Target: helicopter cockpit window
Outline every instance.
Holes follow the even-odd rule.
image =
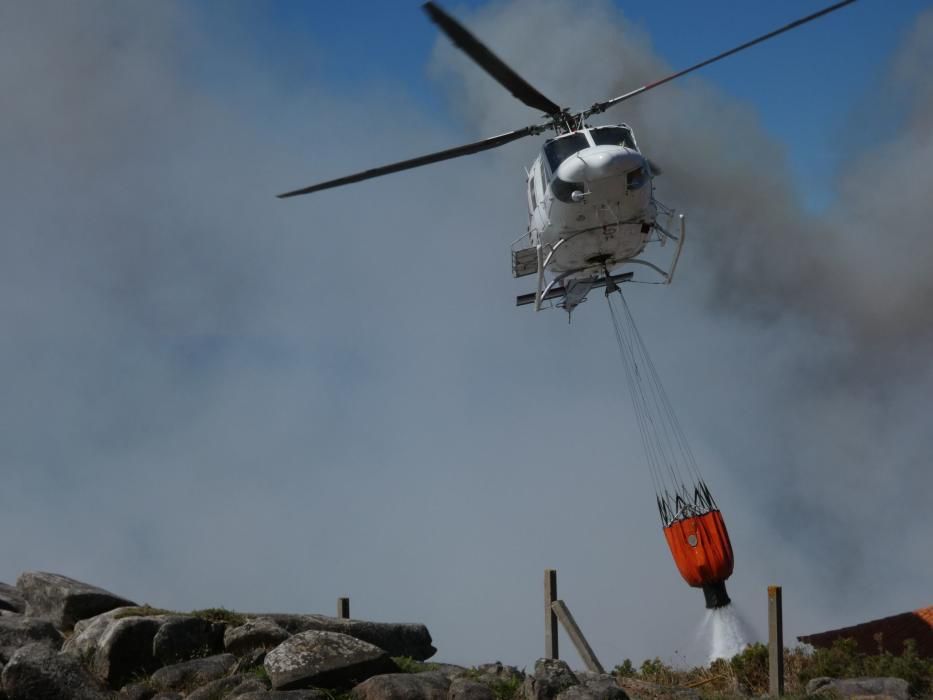
[[[622,127],[605,127],[601,128],[592,129],[590,133],[596,145],[619,145],[634,149],[635,145],[630,130]]]
[[[545,144],[544,151],[546,155],[552,172],[555,173],[561,163],[576,152],[589,147],[589,143],[583,133],[574,133],[551,141]]]

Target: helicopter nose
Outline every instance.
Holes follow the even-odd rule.
[[[561,166],[558,173],[560,178],[569,181],[594,181],[623,175],[644,166],[644,157],[636,151],[624,147],[614,146],[595,146],[578,152],[575,156],[566,160]]]

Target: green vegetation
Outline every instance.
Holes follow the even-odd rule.
[[[147,604],[140,606],[123,608],[114,614],[114,619],[119,619],[131,617],[143,617],[169,615],[178,615],[182,613],[154,607]]]
[[[515,700],[521,696],[521,690],[523,683],[523,678],[519,676],[513,676],[503,677],[484,672],[476,668],[469,668],[463,672],[462,677],[479,682],[487,686],[492,692],[496,700]]]
[[[231,626],[239,626],[246,622],[246,616],[222,607],[196,610],[187,613],[159,608],[146,604],[141,606],[129,607],[120,610],[114,615],[114,619],[120,619],[130,617],[141,617],[175,615],[186,615],[200,618],[211,622],[227,624]]]
[[[407,656],[392,657],[392,659],[402,673],[417,673],[436,670],[439,666],[436,664],[419,661]]]
[[[818,677],[850,678],[861,677],[895,677],[907,680],[912,695],[925,698],[933,688],[933,660],[920,657],[913,642],[908,640],[902,654],[895,655],[881,649],[880,641],[878,654],[860,653],[854,640],[838,640],[831,648],[808,651],[800,647],[784,650],[786,696],[803,695],[808,681]],[[612,670],[615,675],[665,686],[693,688],[708,698],[733,697],[737,695],[761,696],[768,693],[768,650],[766,645],[758,643],[747,646],[744,651],[728,660],[722,659],[714,661],[710,665],[685,669],[677,668],[657,658],[645,660],[637,669],[630,659],[626,659]]]
[[[235,627],[245,624],[247,620],[246,616],[240,613],[235,612],[222,607],[217,607],[191,611],[188,615],[201,618],[211,622],[222,623]]]

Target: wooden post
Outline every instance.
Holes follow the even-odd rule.
[[[350,619],[350,601],[349,597],[339,597],[337,601],[337,617],[343,619]]]
[[[783,696],[784,692],[783,626],[782,611],[782,588],[778,586],[769,586],[768,591],[769,648],[769,692],[771,696]]]
[[[563,626],[589,671],[602,674],[606,672],[598,660],[563,600],[558,600],[553,603],[552,608]]]
[[[558,620],[552,606],[557,600],[557,571],[552,569],[546,569],[544,578],[545,618],[545,658],[552,659],[558,659]]]

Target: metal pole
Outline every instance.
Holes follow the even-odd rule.
[[[545,602],[545,658],[552,659],[558,659],[558,620],[552,606],[557,600],[557,574],[556,570],[550,569],[546,569],[544,578]]]
[[[350,601],[349,597],[339,597],[337,601],[337,617],[343,619],[350,619]]]
[[[782,588],[778,586],[769,586],[768,591],[769,648],[769,692],[771,696],[783,696],[784,690],[783,628],[782,607]]]

